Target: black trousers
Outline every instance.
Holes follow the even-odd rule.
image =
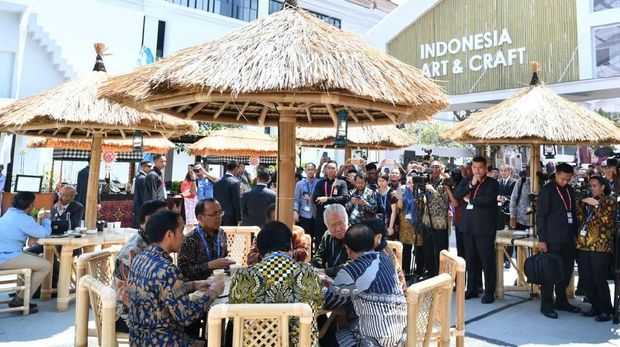
[[[467,292],[472,293],[477,293],[478,285],[480,282],[480,267],[484,273],[484,295],[494,295],[496,283],[496,267],[495,261],[496,257],[495,246],[495,235],[476,234],[464,233],[467,276]]]
[[[297,224],[304,229],[305,233],[311,236],[313,241],[312,244],[312,248],[311,252],[314,252],[317,248],[318,250],[318,245],[320,242],[321,237],[317,238],[315,235],[315,231],[314,227],[315,221],[313,218],[305,218],[300,216]]]
[[[413,246],[412,244],[403,244],[402,265],[401,263],[402,269],[404,274],[410,274],[411,270],[411,265]]]
[[[514,246],[505,246],[505,248],[508,254],[512,257],[514,253]],[[515,230],[527,230],[528,226],[518,223],[514,229]],[[504,253],[504,260],[507,261],[509,260],[507,256]],[[508,219],[507,226],[509,222],[509,216]]]
[[[612,253],[608,252],[597,252],[579,251],[577,255],[577,261],[579,269],[580,281],[582,280],[589,300],[592,306],[592,310],[598,313],[612,313],[611,297],[607,279],[608,270],[612,261]]]
[[[457,250],[457,255],[465,259],[465,250],[464,237],[463,233],[458,226],[455,226],[455,234]]]
[[[553,296],[555,291],[555,303],[563,304],[568,302],[566,294],[566,290],[574,270],[575,252],[576,254],[575,243],[573,239],[566,242],[556,243],[547,242],[547,249],[549,253],[558,254],[563,261],[563,265],[561,279],[558,284],[548,283],[543,283],[541,286],[541,310],[548,310],[553,308],[554,301]]]
[[[423,241],[424,245],[423,250],[424,258],[424,262],[428,270],[428,276],[436,276],[439,271],[439,255],[442,250],[449,248],[448,229],[436,229],[424,228],[423,233]]]

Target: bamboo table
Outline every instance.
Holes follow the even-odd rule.
[[[531,250],[531,255],[538,254],[538,240],[536,236],[529,236],[525,238],[521,238],[513,235],[514,230],[503,230],[497,232],[496,239],[496,256],[497,278],[495,295],[499,299],[504,299],[504,291],[523,291],[535,293],[539,293],[539,286],[526,283],[524,268],[525,259],[528,257],[527,250]],[[504,286],[504,254],[508,255],[505,250],[505,246],[514,246],[517,252],[516,263],[509,257],[511,263],[517,272],[518,276],[517,281],[517,285]],[[574,298],[575,294],[574,281],[574,275],[573,275],[566,290],[567,298]]]
[[[38,243],[44,246],[44,258],[53,265],[57,245],[61,248],[59,257],[60,263],[59,276],[57,286],[57,311],[65,311],[68,307],[69,302],[75,297],[75,294],[70,294],[71,272],[73,261],[73,250],[83,248],[85,252],[93,252],[96,246],[102,246],[102,248],[116,244],[123,244],[132,236],[134,229],[127,229],[123,232],[108,232],[92,234],[83,234],[79,239],[73,236],[69,236],[61,238],[43,238],[38,240]],[[50,272],[44,280],[41,286],[41,300],[48,300],[51,298],[52,288],[52,272]]]

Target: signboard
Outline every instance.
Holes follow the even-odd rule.
[[[102,153],[102,159],[105,164],[106,165],[110,165],[115,161],[116,157],[115,153],[111,152],[106,152]]]
[[[465,0],[441,0],[430,10],[389,41],[387,49],[389,53],[404,62],[419,68],[427,76],[434,79],[452,95],[517,88],[529,84],[531,74],[528,62],[535,60],[541,62],[541,79],[547,84],[579,80],[579,64],[576,52],[577,44],[576,5],[575,1],[558,0],[530,1]]]

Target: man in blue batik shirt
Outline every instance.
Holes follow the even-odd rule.
[[[207,198],[213,198],[213,183],[207,176],[205,169],[201,163],[196,163],[193,169],[196,175],[196,182],[197,190],[196,194],[199,201]]]

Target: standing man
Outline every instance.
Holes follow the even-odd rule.
[[[574,171],[572,166],[564,162],[556,166],[555,178],[543,186],[539,192],[536,215],[536,223],[539,241],[538,245],[540,251],[559,255],[563,261],[562,278],[558,283],[542,283],[541,288],[541,304],[540,311],[544,316],[554,319],[558,318],[557,310],[576,313],[581,312],[579,308],[569,303],[566,294],[566,290],[573,272],[576,248],[574,239],[577,235],[576,202],[574,191],[569,185]],[[555,288],[555,303],[553,298]]]
[[[617,197],[620,192],[620,176],[618,173],[618,160],[615,158],[609,158],[601,164],[602,173],[605,178],[609,181],[611,185],[612,191]]]
[[[89,171],[89,167],[88,165],[78,172],[76,189],[77,193],[77,201],[84,206],[84,211],[86,208],[87,189],[88,183]],[[97,185],[97,202],[98,204],[97,208],[98,210],[102,207],[99,204],[100,200],[99,189],[99,185]]]
[[[193,170],[196,175],[196,182],[197,190],[196,194],[199,201],[207,198],[213,198],[213,193],[214,185],[207,175],[206,171],[201,163],[197,161],[194,165]]]
[[[243,195],[241,208],[242,212],[242,226],[258,226],[261,228],[265,225],[266,215],[266,208],[271,204],[276,202],[276,193],[266,187],[270,179],[270,174],[268,170],[265,166],[261,165],[256,168],[257,180],[257,185]]]
[[[140,169],[134,181],[133,194],[134,194],[133,201],[134,223],[134,228],[138,228],[140,224],[138,223],[139,216],[139,212],[143,204],[147,200],[144,200],[144,192],[145,182],[147,174],[151,171],[152,166],[152,162],[148,160],[142,160],[140,163]]]
[[[239,181],[241,186],[241,192],[242,196],[243,194],[251,189],[250,180],[251,182],[249,173],[245,170],[245,164],[239,162],[239,166],[237,172],[236,177]]]
[[[461,216],[460,227],[464,235],[467,272],[467,290],[465,295],[466,299],[478,297],[477,291],[479,280],[479,273],[478,266],[481,265],[484,272],[484,295],[481,301],[484,304],[489,304],[495,301],[496,270],[495,263],[496,212],[499,183],[494,179],[487,176],[487,163],[484,157],[474,157],[472,165],[473,177],[464,178],[456,188],[454,194],[457,199],[463,199],[466,204]]]
[[[306,178],[301,180],[296,183],[293,209],[294,207],[294,217],[297,224],[301,226],[307,234],[311,235],[316,240],[314,244],[318,244],[318,240],[322,235],[314,235],[315,213],[315,207],[313,201],[313,194],[318,181],[315,177],[316,171],[316,167],[314,163],[306,163],[305,170]]]
[[[165,201],[166,197],[166,189],[162,172],[166,166],[166,156],[161,154],[157,154],[153,156],[154,167],[146,176],[144,184],[144,188],[143,201],[156,200]]]
[[[500,177],[498,181],[500,189],[499,190],[499,194],[497,198],[498,206],[501,206],[502,211],[504,214],[505,224],[508,225],[510,221],[510,200],[515,186],[516,180],[510,176],[512,176],[512,166],[504,164],[500,166]],[[506,250],[509,256],[504,255],[504,268],[509,269],[511,265],[508,256],[513,257],[512,256],[514,247],[510,246],[505,246]]]
[[[214,198],[220,203],[225,214],[223,215],[222,224],[224,226],[238,226],[241,220],[240,195],[240,182],[236,177],[239,165],[236,161],[229,161],[226,166],[226,174],[214,184]]]
[[[367,187],[374,191],[378,190],[377,178],[378,179],[377,167],[375,163],[369,163],[365,166],[367,185]]]
[[[337,203],[343,206],[348,202],[349,198],[348,190],[346,182],[336,178],[337,168],[337,163],[334,161],[328,161],[324,168],[326,176],[318,182],[312,195],[315,200],[317,217],[315,225],[315,235],[319,235],[315,240],[321,237],[326,230],[326,226],[322,218],[325,208],[326,205]]]

